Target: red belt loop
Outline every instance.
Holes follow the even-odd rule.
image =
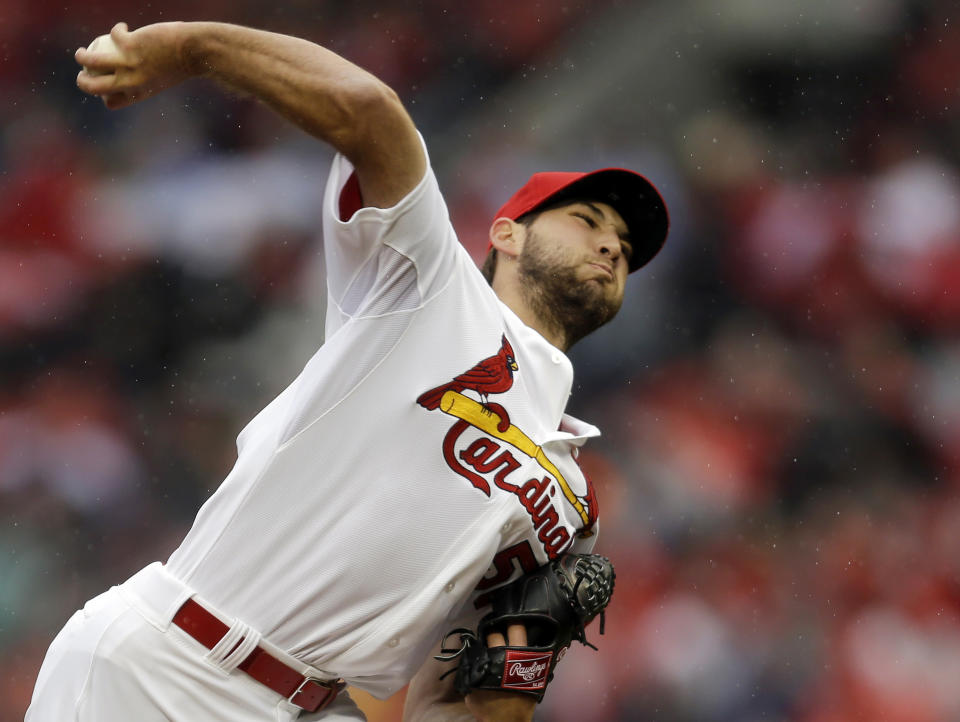
[[[342,680],[322,680],[302,675],[258,646],[237,667],[302,710],[312,712],[318,711],[329,705],[346,685]],[[229,629],[227,625],[193,599],[188,599],[173,617],[173,622],[206,648],[211,649],[225,636]]]

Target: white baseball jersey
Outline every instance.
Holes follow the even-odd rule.
[[[573,383],[570,360],[499,301],[455,236],[432,169],[393,209],[351,208],[352,167],[344,157],[335,158],[324,200],[323,224],[329,295],[326,340],[293,383],[251,421],[238,437],[238,460],[230,474],[201,510],[191,530],[166,567],[203,598],[258,630],[265,638],[309,664],[383,698],[406,684],[456,615],[488,589],[567,550],[590,551],[596,516],[595,498],[575,459],[579,447],[598,430],[563,413]]]

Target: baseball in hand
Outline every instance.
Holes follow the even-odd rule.
[[[119,56],[120,52],[112,38],[108,33],[97,37],[86,47],[88,51]],[[89,75],[105,75],[110,74],[105,71],[91,69],[84,66],[84,68]]]

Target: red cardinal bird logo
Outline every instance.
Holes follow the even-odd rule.
[[[446,391],[460,392],[464,390],[475,390],[481,397],[482,402],[486,403],[488,395],[504,393],[513,386],[513,373],[518,370],[512,347],[504,335],[499,353],[481,361],[468,371],[455,377],[452,381],[425,392],[417,399],[417,403],[428,409],[433,410],[439,407],[442,397]]]

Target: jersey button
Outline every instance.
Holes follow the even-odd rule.
[[[393,638],[388,641],[388,646],[392,648],[398,646],[399,642],[398,638]]]
[[[552,355],[552,360],[555,364],[559,364],[562,363],[562,359],[563,359],[562,355],[558,352],[554,352]]]
[[[452,592],[455,587],[455,583],[451,581],[445,585],[445,590],[447,593]]]
[[[507,521],[509,522],[505,522],[501,528],[503,532],[509,531],[511,527],[511,522]]]

